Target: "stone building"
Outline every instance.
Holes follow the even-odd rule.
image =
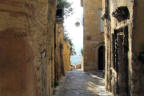
[[[56,0],[32,0],[34,1],[26,0],[5,0],[7,1],[0,0],[0,54],[0,96],[50,96],[52,95],[54,75],[54,27],[56,8]]]
[[[62,9],[58,10],[60,9],[57,9],[56,21],[55,26],[55,83],[57,84],[61,78],[61,77],[65,75],[67,71],[70,71],[70,64],[71,66],[70,59],[71,54],[70,50],[70,46],[67,40],[64,39],[64,31],[63,20],[63,16],[61,12],[62,12],[64,11],[59,11]]]
[[[104,60],[104,29],[103,22],[101,18],[102,14],[102,0],[82,0],[81,3],[82,1],[82,5],[84,8],[84,62],[83,67],[84,71],[89,71],[104,70],[104,65],[105,67]]]
[[[113,93],[114,96],[143,96],[144,92],[144,76],[143,78],[144,70],[144,65],[143,67],[144,59],[144,39],[142,33],[143,35],[144,17],[144,11],[143,13],[144,5],[144,1],[142,0],[103,0],[103,10],[104,14],[103,15],[105,30],[105,53],[106,69],[105,67],[106,88]]]
[[[64,66],[63,68],[64,64],[63,66],[63,60],[61,59],[62,57],[62,52],[63,48],[61,47],[63,47],[62,40],[64,39],[63,36],[64,35],[63,32],[64,32],[63,28],[63,24],[62,23],[58,24],[57,22],[55,29],[56,27],[55,36],[55,80],[57,83],[60,79],[63,74],[64,76]]]
[[[67,72],[71,70],[71,63],[70,59],[71,53],[70,48],[71,48],[69,44],[69,42],[64,40],[63,43],[63,59],[64,63],[63,61],[64,65],[64,71],[66,75],[66,71]]]

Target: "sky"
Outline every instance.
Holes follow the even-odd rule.
[[[81,50],[83,47],[83,23],[82,25],[83,21],[82,23],[83,19],[83,8],[81,6],[80,0],[66,0],[71,3],[72,3],[71,7],[73,8],[73,14],[70,16],[64,19],[64,27],[67,34],[68,32],[68,36],[71,38],[74,45],[74,47],[77,53],[77,56],[81,55]],[[81,23],[79,27],[78,28],[75,24],[76,22],[80,22]]]

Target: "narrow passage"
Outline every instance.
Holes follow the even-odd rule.
[[[105,90],[104,83],[103,74],[100,72],[93,72],[85,73],[87,72],[82,72],[79,70],[73,70],[75,71],[71,71],[67,73],[67,74],[62,80],[59,87],[57,88],[56,89],[55,95],[53,96],[111,96],[111,94]]]

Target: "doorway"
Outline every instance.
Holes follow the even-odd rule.
[[[104,46],[100,46],[98,50],[98,69],[100,70],[104,70],[105,66],[105,47]]]
[[[128,93],[129,93],[128,90],[128,53],[129,49],[128,38],[128,27],[126,27],[116,30],[115,31],[113,39],[114,45],[113,44],[114,50],[114,68],[117,73],[117,77],[114,79],[116,80],[115,85],[116,90],[114,91],[116,95],[117,94],[121,96],[129,96]]]

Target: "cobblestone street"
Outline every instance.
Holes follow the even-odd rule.
[[[57,87],[55,91],[55,95],[53,96],[110,96],[112,95],[108,92],[106,92],[104,85],[103,74],[100,72],[94,72],[88,73],[82,72],[79,70],[73,70],[75,71],[71,71],[67,73],[66,77],[63,78],[62,82],[61,82],[59,87]]]

